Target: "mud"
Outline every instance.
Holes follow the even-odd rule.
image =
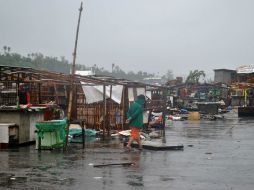
[[[233,189],[250,190],[254,189],[254,155],[253,151],[254,143],[254,119],[240,119],[234,116],[222,120],[210,121],[174,121],[173,124],[166,129],[166,142],[168,145],[179,143],[184,145],[184,151],[160,151],[144,150],[140,151],[136,150],[129,152],[124,151],[122,144],[116,139],[108,141],[101,141],[97,140],[87,143],[84,151],[81,144],[71,144],[66,152],[61,150],[45,151],[37,152],[34,145],[26,147],[0,151],[0,189],[25,189],[30,190],[73,189],[77,190],[92,189],[124,190],[131,189],[153,189],[202,190],[206,189],[213,190],[224,190]],[[130,165],[111,165],[103,167],[93,167],[94,165],[116,163],[128,163],[130,162],[134,163]]]

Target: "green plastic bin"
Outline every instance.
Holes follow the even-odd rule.
[[[65,119],[61,120],[54,120],[39,122],[36,123],[37,132],[36,145],[36,149],[47,149],[62,148],[65,144],[66,140],[66,136],[67,120]]]

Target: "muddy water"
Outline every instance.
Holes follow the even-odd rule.
[[[83,151],[81,144],[71,144],[67,152],[57,151],[45,151],[39,152],[35,150],[35,146],[23,147],[16,149],[0,151],[0,189],[34,189],[38,190],[69,189],[81,190],[100,189],[116,190],[139,189],[151,189],[204,190],[204,189],[215,190],[233,189],[250,190],[254,189],[254,119],[240,119],[228,116],[226,119],[213,121],[174,121],[172,125],[166,129],[166,143],[170,145],[179,143],[184,145],[184,151],[156,151],[144,150],[140,153],[137,149],[131,152],[125,152],[118,140],[90,142]],[[114,165],[102,167],[95,167],[93,166],[99,164],[122,163],[128,163],[130,162],[135,163],[132,165]]]

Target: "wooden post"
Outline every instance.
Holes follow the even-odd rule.
[[[245,89],[243,90],[244,94],[244,107],[248,106],[247,105],[247,89]]]
[[[103,139],[105,136],[106,122],[106,114],[107,110],[106,105],[107,107],[106,96],[106,87],[107,86],[103,85],[103,101],[104,105],[103,110]]]
[[[165,119],[166,114],[165,116],[166,108],[166,93],[164,88],[163,90],[163,99],[162,97],[163,101],[163,108],[162,109],[163,113],[162,118],[163,116],[163,132],[162,139],[162,143],[166,143],[165,130],[165,121],[166,117]]]
[[[21,107],[20,106],[19,92],[20,76],[20,74],[18,74],[18,78],[16,90],[16,94],[17,104],[17,108]]]
[[[55,100],[56,104],[60,104],[59,103],[58,91],[57,88],[56,83],[52,84],[54,85],[55,96]]]
[[[84,130],[85,121],[81,121],[80,123],[82,130],[82,138],[83,150],[85,147],[85,128]]]
[[[41,151],[41,138],[38,134],[40,132],[37,132],[38,137],[39,137],[38,140],[38,150]]]
[[[41,98],[41,83],[38,83],[38,92],[39,90],[38,95],[39,104],[41,104],[42,103]]]
[[[123,86],[122,97],[122,112],[121,110],[122,118],[122,125],[121,123],[122,127],[122,130],[124,130],[125,116],[125,88],[126,90],[125,86]]]
[[[110,85],[110,100],[112,97],[112,85]]]

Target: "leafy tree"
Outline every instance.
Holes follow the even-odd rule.
[[[6,53],[7,49],[7,46],[3,46],[4,53]]]
[[[196,70],[192,71],[191,70],[185,82],[187,84],[198,84],[199,82],[199,80],[201,76],[205,77],[205,72],[201,70],[202,71]]]
[[[41,53],[30,53],[26,56],[23,56],[17,53],[11,53],[11,48],[7,46],[3,46],[4,54],[0,54],[0,65],[14,66],[25,67],[30,67],[36,69],[42,69],[54,71],[69,74],[72,65],[66,60],[64,56],[59,57],[61,58],[55,57],[45,56]],[[92,68],[96,75],[101,75],[112,76],[118,78],[122,78],[127,79],[133,81],[138,81],[142,82],[144,78],[150,77],[154,77],[154,74],[150,74],[146,72],[140,71],[139,70],[136,74],[132,71],[126,72],[120,68],[120,66],[114,64],[112,71],[108,71],[103,67],[99,68],[95,63],[92,67],[88,67],[84,65],[81,65],[77,64],[76,67],[77,70],[87,70]]]

